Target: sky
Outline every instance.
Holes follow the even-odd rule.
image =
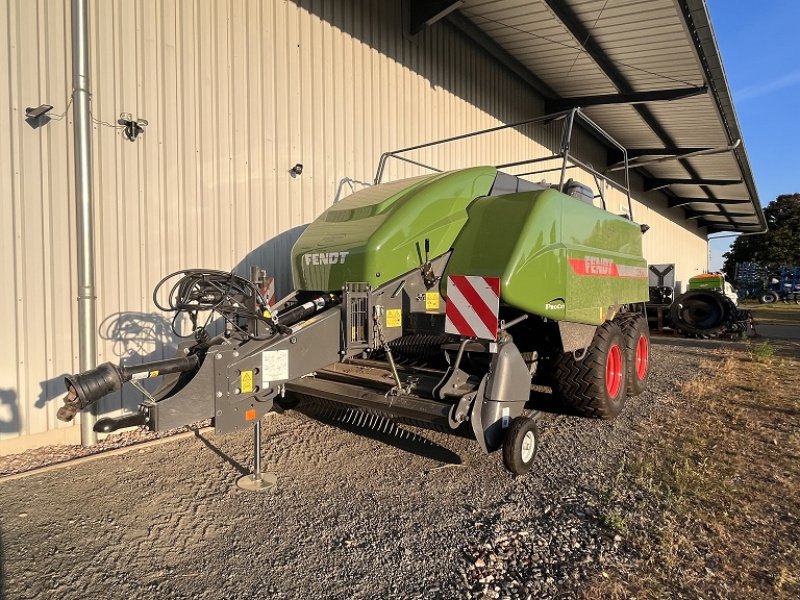
[[[780,194],[800,193],[800,48],[797,41],[796,29],[800,19],[800,0],[707,0],[708,7],[742,132],[761,203],[766,205]],[[732,238],[711,242],[710,270],[716,270],[722,267],[722,254],[729,248]]]

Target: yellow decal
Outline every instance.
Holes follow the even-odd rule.
[[[159,371],[157,370],[153,370],[155,371],[150,371],[149,376],[151,378],[156,377],[159,375]]]
[[[426,310],[439,310],[440,304],[440,294],[437,292],[428,292],[425,296],[426,306]]]
[[[272,318],[271,312],[267,309],[266,308],[263,312],[263,317],[268,319]]]
[[[242,371],[241,376],[241,393],[251,393],[253,390],[253,370],[248,370],[246,371]]]
[[[391,328],[402,327],[402,313],[401,309],[388,309],[386,312],[386,327]]]

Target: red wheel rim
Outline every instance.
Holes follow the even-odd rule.
[[[607,393],[612,397],[616,397],[618,394],[622,385],[622,352],[619,345],[615,343],[609,350],[606,363],[606,377],[605,377]]]
[[[649,360],[649,344],[647,338],[644,336],[640,336],[636,347],[635,362],[636,373],[639,380],[643,380],[647,375]]]

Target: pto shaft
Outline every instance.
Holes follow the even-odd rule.
[[[120,389],[124,383],[137,379],[151,378],[169,374],[186,372],[196,369],[199,363],[198,356],[188,356],[151,362],[133,366],[118,366],[108,362],[102,364],[95,368],[79,374],[65,376],[65,384],[67,388],[67,395],[64,399],[64,405],[58,410],[57,419],[68,422],[73,420],[77,412],[95,403],[104,397]]]

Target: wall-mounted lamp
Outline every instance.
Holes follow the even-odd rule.
[[[297,163],[290,169],[290,173],[292,177],[295,177],[303,174],[303,164],[299,163]]]
[[[149,123],[146,119],[137,118],[134,122],[131,113],[121,113],[117,123],[124,127],[123,134],[125,138],[132,142],[141,134],[144,133],[144,129]]]
[[[29,107],[25,109],[26,121],[32,128],[36,129],[48,123],[52,119],[46,114],[53,109],[52,105],[43,104],[36,107]]]

